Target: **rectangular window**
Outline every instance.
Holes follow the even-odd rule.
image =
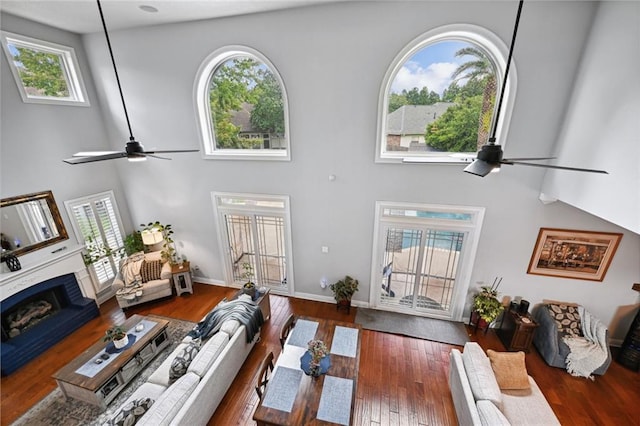
[[[70,217],[78,242],[85,245],[84,258],[90,272],[98,298],[102,295],[111,293],[111,284],[119,269],[120,262],[124,257],[123,231],[117,205],[112,191],[102,193],[67,201],[65,206]]]
[[[218,221],[227,282],[240,285],[247,281],[245,274],[248,269],[245,265],[250,265],[254,275],[251,279],[260,287],[264,286],[282,294],[290,294],[293,288],[292,275],[290,224],[288,197],[280,196],[213,193],[214,205]]]
[[[73,48],[2,31],[1,35],[2,45],[24,103],[47,103],[83,106],[89,106],[88,100],[75,53]]]

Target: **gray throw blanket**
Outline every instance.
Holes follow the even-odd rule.
[[[578,309],[581,320],[581,326],[584,337],[564,337],[564,342],[570,347],[570,352],[566,359],[566,367],[568,372],[574,376],[585,377],[593,380],[594,378],[592,373],[606,361],[608,357],[606,334],[607,330],[606,326],[598,319],[592,315],[581,306]]]
[[[261,311],[255,303],[236,299],[231,301],[219,303],[212,311],[187,334],[193,338],[200,338],[204,341],[219,331],[222,325],[226,320],[235,319],[245,326],[247,338],[247,342],[251,342],[260,329],[261,325],[265,322]]]

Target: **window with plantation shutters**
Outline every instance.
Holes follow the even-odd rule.
[[[120,262],[124,256],[122,227],[116,202],[112,191],[102,193],[67,201],[65,205],[73,226],[78,242],[85,245],[84,258],[90,272],[98,297],[102,294],[109,293],[111,284],[118,271]]]

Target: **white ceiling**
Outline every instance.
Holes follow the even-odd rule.
[[[198,20],[254,13],[334,2],[338,0],[182,0],[100,0],[108,29],[113,30],[168,23]],[[0,0],[0,10],[24,18],[76,33],[89,33],[102,31],[96,0]],[[152,6],[158,12],[149,12],[142,10],[139,6]]]

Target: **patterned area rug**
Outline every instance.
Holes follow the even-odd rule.
[[[464,323],[429,318],[386,311],[362,308],[358,308],[355,321],[365,329],[402,335],[454,345],[463,346],[469,339]]]
[[[195,323],[166,317],[156,316],[170,321],[167,328],[170,341],[170,345],[155,358],[128,384],[108,406],[106,411],[102,412],[98,407],[74,399],[66,400],[61,391],[57,388],[44,398],[11,425],[14,426],[45,426],[63,425],[68,426],[83,425],[101,425],[110,419],[123,402],[143,383],[168,356],[187,333],[194,327]],[[156,315],[148,315],[152,317]]]

